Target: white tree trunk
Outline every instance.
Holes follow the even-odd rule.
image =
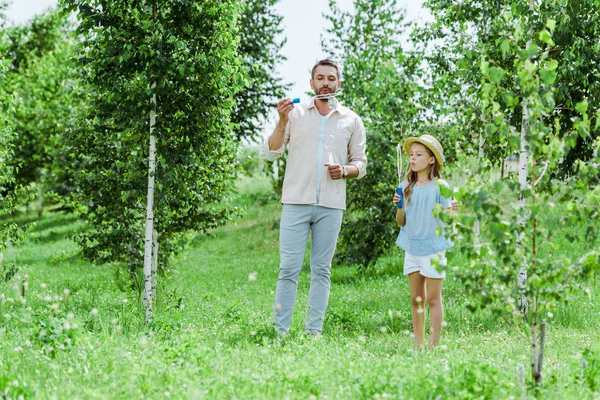
[[[158,234],[155,228],[153,231],[153,255],[152,259],[151,278],[152,287],[151,294],[151,298],[153,302],[156,298],[156,294],[157,272],[158,248]]]
[[[529,128],[529,123],[527,107],[525,104],[523,107],[522,125],[520,145],[519,170],[519,181],[521,192],[527,188],[528,166],[527,136]],[[526,286],[527,278],[527,266],[525,257],[524,257],[521,268],[518,275],[517,287],[520,290]],[[524,317],[527,317],[528,307],[528,301],[526,296],[519,294],[518,297],[518,304],[519,310]],[[520,207],[523,207],[525,201],[522,192],[518,194],[517,203]],[[517,245],[521,247],[524,237],[524,233],[517,235]],[[524,216],[522,216],[519,222],[521,225],[525,225]]]
[[[145,237],[144,268],[144,302],[146,310],[146,323],[150,322],[152,318],[152,269],[154,218],[153,208],[154,204],[155,165],[156,155],[156,140],[154,135],[154,131],[156,119],[156,96],[154,93],[151,100],[153,107],[150,113],[150,139],[148,169],[148,182],[147,211]],[[156,85],[153,83],[152,88],[154,89]]]
[[[527,188],[528,168],[528,149],[527,151],[528,141],[527,136],[529,132],[529,124],[530,124],[527,106],[524,99],[523,108],[520,146],[519,169],[519,181],[521,192],[518,197],[517,204],[524,207],[525,200],[522,192]],[[521,268],[519,272],[517,285],[519,290],[525,287],[527,282],[527,265],[525,257],[524,257]],[[526,296],[519,294],[518,299],[518,306],[520,311],[524,318],[527,316],[528,308],[528,301]],[[524,238],[524,234],[522,234],[517,237],[517,244],[519,247],[522,243]],[[530,11],[534,12],[535,0],[529,0],[529,7]],[[523,226],[525,223],[525,217],[522,215],[522,220],[518,222]],[[533,35],[533,28],[530,28],[529,35]]]

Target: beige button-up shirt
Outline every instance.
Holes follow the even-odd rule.
[[[346,210],[346,179],[332,180],[324,164],[328,162],[343,165],[355,165],[359,170],[358,180],[366,175],[366,134],[361,118],[351,110],[341,105],[338,100],[333,111],[327,116],[321,116],[314,103],[314,98],[295,105],[290,114],[284,137],[284,143],[280,149],[271,150],[267,139],[263,147],[264,158],[272,162],[282,156],[288,146],[288,157],[283,186],[281,202],[285,204],[311,204]]]

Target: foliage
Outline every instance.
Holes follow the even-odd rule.
[[[543,32],[527,29],[527,25],[517,25],[514,31],[527,32],[507,45],[515,52],[505,56],[513,62],[518,75],[510,76],[483,57],[480,64],[482,80],[479,93],[482,110],[482,124],[485,128],[484,138],[493,136],[503,146],[513,152],[519,147],[524,134],[529,161],[527,186],[523,188],[511,179],[488,181],[482,179],[482,172],[490,168],[482,159],[478,168],[468,172],[466,181],[455,197],[464,204],[464,214],[455,219],[453,237],[459,251],[467,257],[469,262],[456,271],[456,276],[464,285],[469,297],[468,305],[474,310],[489,306],[505,318],[508,310],[518,319],[520,315],[514,300],[515,294],[531,299],[533,305],[530,315],[532,338],[536,338],[537,323],[550,321],[557,306],[570,300],[574,293],[586,290],[586,278],[600,269],[600,254],[593,244],[598,237],[598,231],[589,228],[599,222],[600,188],[594,184],[600,168],[600,138],[591,147],[593,156],[588,162],[584,153],[576,162],[571,176],[558,180],[555,173],[581,138],[589,136],[589,118],[583,101],[575,105],[579,113],[566,128],[562,125],[560,116],[550,117],[554,115],[556,89],[554,85],[559,70],[558,63],[552,58],[554,21],[548,20]],[[580,243],[573,255],[568,255],[553,246],[554,238],[565,229],[571,242]],[[525,133],[513,123],[516,107],[527,108],[526,121],[528,128]],[[527,271],[527,282],[516,288],[517,276],[523,266]],[[475,220],[481,225],[481,237],[474,228]],[[523,201],[515,202],[515,192]],[[507,99],[512,99],[509,106],[502,102]],[[445,214],[443,220],[452,221]]]
[[[73,97],[75,80],[71,79],[72,69],[69,62],[74,44],[66,16],[56,11],[34,17],[29,25],[14,27],[7,31],[10,41],[10,50],[8,54],[13,57],[12,62],[13,67],[7,79],[7,89],[17,100],[12,120],[17,139],[15,143],[15,159],[21,166],[16,177],[18,182],[27,184],[35,182],[47,188],[57,190],[66,195],[66,177],[59,163],[66,157],[62,137],[71,115],[71,110],[79,100]]]
[[[234,0],[219,2],[141,1],[132,6],[128,0],[110,2],[67,0],[67,10],[77,11],[80,24],[77,31],[84,37],[79,48],[79,61],[85,86],[79,95],[89,99],[78,112],[82,120],[69,133],[72,172],[78,196],[86,207],[80,211],[89,222],[89,230],[78,238],[86,257],[98,261],[126,261],[133,272],[142,264],[144,222],[146,204],[149,116],[152,95],[156,95],[156,131],[157,161],[154,217],[160,245],[160,265],[164,266],[169,256],[179,250],[183,233],[191,229],[201,232],[225,222],[228,212],[226,195],[235,172],[235,145],[232,133],[231,112],[234,107],[234,96],[240,88],[244,75],[236,50],[238,45],[237,24],[239,5]]]
[[[504,0],[485,2],[469,0],[457,4],[448,0],[428,0],[424,4],[436,20],[424,28],[418,29],[413,33],[413,40],[427,49],[425,59],[431,71],[430,88],[427,92],[428,106],[432,111],[432,117],[445,122],[453,143],[460,142],[461,150],[477,154],[482,126],[481,112],[483,106],[477,92],[480,85],[480,64],[483,56],[490,65],[490,74],[495,83],[504,82],[506,91],[514,91],[513,80],[503,78],[518,76],[519,51],[537,51],[522,44],[523,38],[528,37],[530,28],[541,40],[552,39],[545,45],[548,52],[546,59],[558,63],[555,76],[554,109],[545,117],[547,124],[557,120],[563,128],[558,137],[568,140],[562,134],[574,128],[572,120],[580,115],[576,106],[586,98],[590,117],[598,113],[600,101],[599,60],[600,50],[600,14],[597,0],[557,1],[536,2],[533,12],[529,10],[529,1],[515,2]],[[550,173],[562,177],[574,173],[575,159],[590,160],[593,156],[593,143],[600,133],[600,124],[590,124],[588,135],[577,137],[575,146],[571,146],[558,168]],[[507,136],[485,134],[481,143],[485,156],[497,166],[513,150],[506,147]],[[520,128],[522,114],[521,105],[515,97],[506,96],[498,99],[500,106],[514,109],[509,122]],[[551,28],[545,25],[548,20],[554,21]]]
[[[240,164],[241,172],[246,176],[251,177],[256,175],[265,173],[265,166],[264,161],[260,153],[261,152],[260,147],[256,146],[247,145],[247,146],[240,147],[237,158],[236,162]]]
[[[32,59],[41,58],[46,54],[51,53],[56,49],[57,45],[64,41],[69,30],[68,26],[68,21],[65,16],[55,11],[51,11],[44,14],[34,16],[30,22],[21,26],[14,26],[6,29],[5,33],[7,37],[6,55],[11,64],[11,70],[16,71],[27,67],[27,65]]]
[[[343,66],[342,102],[363,118],[367,132],[367,155],[368,161],[366,177],[358,181],[350,181],[348,185],[348,208],[338,244],[336,259],[340,262],[356,263],[365,268],[370,266],[393,245],[397,234],[397,228],[393,219],[394,206],[391,201],[395,185],[398,184],[395,149],[401,138],[423,132],[418,123],[424,110],[413,99],[418,96],[419,87],[416,81],[421,71],[418,57],[402,49],[400,38],[405,28],[403,12],[397,7],[395,0],[380,0],[374,1],[356,0],[353,12],[342,12],[334,1],[330,1],[331,14],[325,17],[332,23],[323,45]]]
[[[600,351],[596,350],[589,349],[585,349],[582,355],[581,368],[581,376],[580,378],[583,384],[589,388],[593,392],[597,392],[600,388]]]
[[[14,155],[15,134],[11,125],[11,116],[14,112],[14,98],[7,90],[3,84],[0,88],[0,219],[0,264],[2,264],[2,251],[21,238],[25,231],[24,227],[8,220],[7,216],[13,214],[17,209],[31,198],[31,189],[17,183],[15,177],[19,170],[19,166]],[[0,56],[0,81],[4,82],[10,61]],[[4,30],[0,30],[0,55],[4,54],[8,44]],[[5,19],[0,6],[0,23]]]
[[[13,264],[2,264],[0,261],[0,282],[7,282],[13,279],[18,272],[22,268]]]
[[[239,31],[240,39],[238,51],[242,60],[243,68],[247,70],[248,74],[244,88],[236,94],[236,108],[232,115],[232,121],[236,124],[235,132],[237,140],[255,141],[259,139],[264,125],[270,113],[276,106],[279,99],[283,97],[290,85],[283,82],[282,78],[275,75],[276,66],[286,59],[280,52],[286,40],[281,38],[283,31],[281,27],[282,17],[276,13],[275,6],[280,0],[243,0],[243,10],[239,20]]]

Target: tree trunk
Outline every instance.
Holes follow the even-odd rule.
[[[151,298],[153,302],[156,298],[156,294],[157,272],[158,250],[158,234],[155,228],[153,231],[153,255],[152,260],[151,279],[152,287],[151,294]]]
[[[528,152],[527,148],[528,144],[528,140],[527,136],[529,132],[529,114],[524,98],[523,107],[521,133],[519,167],[519,181],[521,192],[518,197],[517,204],[523,206],[525,201],[523,194],[523,190],[527,189],[528,167]],[[523,318],[527,318],[528,308],[528,299],[522,292],[526,286],[527,280],[527,264],[525,259],[524,259],[518,275],[518,289],[520,293],[518,295],[518,306]],[[524,234],[522,234],[517,237],[517,245],[521,245],[524,238]],[[529,9],[533,12],[534,10],[535,0],[529,0]],[[529,35],[533,35],[533,28],[530,28]],[[526,224],[524,220],[519,221],[522,225]]]
[[[534,295],[533,302],[533,316],[532,327],[531,331],[532,335],[531,337],[532,355],[531,367],[532,369],[532,376],[537,383],[537,378],[539,366],[538,348],[537,329],[537,322],[538,316],[537,314],[536,299]]]
[[[546,322],[541,322],[540,329],[539,346],[538,342],[537,330],[538,326],[538,313],[536,299],[534,296],[533,301],[533,314],[532,337],[532,376],[537,386],[542,384],[542,371],[545,341],[546,327]]]
[[[520,147],[519,170],[519,182],[521,191],[525,190],[527,186],[528,169],[527,165],[528,161],[527,137],[529,126],[528,114],[526,105],[523,105],[523,112]],[[518,295],[518,308],[525,319],[528,311],[528,301],[526,296],[521,293],[525,287],[527,282],[527,267],[526,260],[524,257],[518,276],[517,286],[520,293]],[[517,204],[522,207],[525,201],[522,192],[518,194]],[[521,246],[525,235],[523,233],[517,236],[517,245]],[[518,222],[523,226],[526,222],[522,220]]]
[[[151,101],[153,107],[150,113],[150,141],[149,150],[148,173],[147,215],[146,219],[145,240],[144,265],[144,302],[146,310],[146,323],[150,322],[152,318],[152,269],[154,218],[153,208],[154,202],[155,169],[156,149],[156,140],[154,135],[154,131],[156,119],[156,94],[153,94]],[[153,89],[157,86],[153,83],[152,87]]]

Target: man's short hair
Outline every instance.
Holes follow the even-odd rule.
[[[315,71],[318,66],[331,66],[335,68],[336,70],[338,80],[340,80],[340,71],[339,67],[337,63],[330,59],[323,59],[319,61],[313,66],[311,73],[311,78],[314,79],[314,77]]]

